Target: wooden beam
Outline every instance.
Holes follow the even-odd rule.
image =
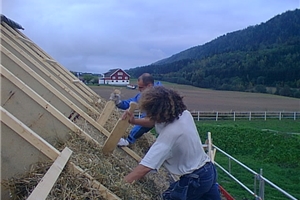
[[[39,150],[49,158],[53,160],[57,159],[60,154],[61,153],[37,134],[12,115],[1,106],[0,107],[1,112],[0,119],[1,121],[30,143],[36,148]],[[79,167],[72,163],[67,164],[69,165],[71,169],[71,173],[77,174],[80,173],[82,174],[93,182],[92,186],[96,189],[98,189],[103,197],[106,197],[107,200],[120,200],[120,198],[118,197],[97,181],[91,176]],[[97,142],[95,142],[97,143],[100,149],[101,145]],[[42,198],[38,198],[36,199],[40,199]]]
[[[60,154],[46,173],[35,188],[27,199],[28,200],[41,200],[46,199],[53,186],[57,180],[62,171],[69,159],[72,153],[72,151],[67,147],[65,147],[65,148]]]
[[[47,58],[51,60],[53,60],[50,55],[49,55],[38,46],[29,39],[26,35],[19,31],[15,29],[13,29],[9,26],[7,24],[3,24],[3,28],[4,27],[11,32],[13,32],[21,36],[22,38],[27,39],[27,40],[32,42],[32,45],[30,45],[30,48],[35,52],[40,55],[42,55]],[[52,67],[62,74],[66,79],[71,80],[73,80],[75,76],[68,70],[64,67],[58,64],[58,63]],[[95,92],[89,87],[82,83],[81,81],[77,88],[81,90],[82,92],[86,93],[86,96],[95,97],[98,99],[99,95]],[[1,37],[3,35],[2,33]],[[1,26],[2,28],[2,23]]]
[[[42,59],[46,62],[56,64],[58,63],[54,60],[46,58]]]
[[[4,67],[0,64],[1,68],[0,69],[0,73],[9,80],[21,90],[25,93],[36,102],[51,114],[64,124],[73,131],[79,135],[82,136],[87,140],[92,141],[97,143],[99,143],[75,124],[72,122],[58,110],[52,105],[40,96],[23,82],[14,75]]]
[[[105,106],[101,113],[100,117],[97,120],[98,124],[102,126],[104,126],[107,121],[109,118],[112,112],[115,108],[115,104],[114,101],[108,101]]]
[[[128,119],[127,118],[123,120],[121,119],[119,119],[112,131],[110,135],[105,142],[105,143],[102,150],[104,154],[108,154],[112,153],[115,148],[116,148],[117,144],[122,136],[123,136],[129,125]],[[137,103],[133,102],[130,102],[129,112],[131,113],[135,112],[134,111],[137,107]]]
[[[103,110],[102,111],[100,116],[97,121],[101,126],[104,126],[114,109],[115,107],[115,102],[111,100],[109,100],[106,104]],[[121,91],[117,89],[115,89],[111,95],[111,97],[115,96],[116,95],[121,95]]]
[[[0,107],[1,113],[1,121],[13,130],[23,138],[48,157],[53,160],[55,160],[59,154],[59,151],[56,149],[41,137],[29,128],[18,119],[15,117],[9,112],[4,108],[2,106]]]
[[[69,72],[64,71],[63,73],[58,70],[62,66],[58,67],[58,64],[54,65],[54,66],[47,62],[45,62],[44,58],[39,54],[37,49],[35,49],[35,45],[33,44],[29,46],[23,43],[18,40],[15,40],[15,38],[11,32],[7,30],[7,29],[11,29],[5,25],[6,29],[1,26],[1,30],[3,33],[1,34],[1,38],[5,40],[8,44],[22,54],[25,58],[29,60],[30,62],[35,63],[36,68],[37,67],[48,76],[54,79],[55,78],[56,79],[60,78],[60,80],[63,81],[58,83],[63,83],[68,85],[66,86],[65,84],[64,88],[72,88],[72,90],[77,92],[76,93],[80,98],[84,99],[88,102],[92,103],[95,101],[90,97],[96,96],[94,97],[99,97],[99,95],[94,96],[95,92],[94,92],[92,96],[91,93],[87,93],[88,90],[92,90],[89,87],[85,86],[86,88],[84,89],[80,88],[75,85],[70,83],[70,79],[66,80],[65,74],[71,74],[74,78],[71,79],[73,80],[75,77],[72,73],[68,71]],[[44,64],[41,68],[40,64],[36,65],[37,61],[39,61]],[[28,55],[24,56],[24,52],[25,50]],[[47,75],[51,72],[51,73],[54,73],[50,75]],[[51,60],[53,59],[49,59],[47,60]],[[26,37],[25,35],[24,38]],[[29,58],[27,57],[30,56]]]
[[[24,42],[31,44],[32,44],[34,43],[30,40],[24,38],[18,35],[14,37],[16,37],[16,38]]]
[[[42,98],[35,92],[24,83],[20,80],[4,67],[0,64],[0,73],[14,84],[23,91],[36,102],[50,113],[60,121],[77,134],[83,137],[88,141],[90,141],[99,146],[99,149],[103,147],[93,138],[88,134],[83,131],[82,129],[72,122],[54,107]],[[94,120],[85,113],[81,111],[77,112],[82,116],[99,130],[105,135],[108,137],[111,134],[106,129],[101,126]],[[123,147],[122,149],[139,162],[141,159],[136,153],[127,147]]]

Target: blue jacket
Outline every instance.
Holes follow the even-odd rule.
[[[141,93],[138,93],[137,95],[132,98],[126,100],[122,100],[119,104],[115,105],[120,109],[125,110],[129,108],[130,104],[130,102],[133,102],[131,101],[138,103],[139,99],[140,99]],[[154,83],[154,87],[157,86],[158,86],[162,85],[160,81],[158,81]],[[145,115],[146,114],[142,113],[141,118],[145,117]]]

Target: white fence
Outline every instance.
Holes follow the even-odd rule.
[[[199,121],[202,120],[213,120],[217,121],[220,120],[234,120],[232,121],[241,120],[246,120],[244,119],[250,120],[261,119],[259,120],[276,119],[280,120],[285,119],[300,120],[300,111],[290,112],[292,111],[232,111],[228,112],[208,111],[190,111],[192,114],[195,120]]]
[[[216,148],[218,153],[219,152],[224,155],[229,159],[228,162],[228,170],[227,170],[219,164],[216,161],[215,164],[218,168],[224,172],[238,184],[242,187],[248,192],[255,197],[255,200],[264,200],[265,198],[265,184],[267,184],[287,197],[288,199],[297,200],[296,198],[278,186],[276,185],[266,178],[262,176],[262,170],[261,168],[259,173],[257,173],[253,170],[227,153],[221,149],[214,145],[213,144],[213,148]],[[240,181],[234,176],[232,175],[231,162],[232,161],[233,161],[254,175],[254,191],[248,188],[245,184]],[[258,182],[258,193],[257,190],[257,183],[255,182]]]
[[[214,121],[223,120],[234,120],[232,121],[241,120],[253,120],[260,119],[258,120],[276,119],[281,120],[283,119],[300,120],[300,111],[293,111],[295,112],[289,111],[227,111],[229,112],[224,111],[220,112],[216,111],[190,111],[192,115],[196,121],[205,120],[216,120]],[[140,116],[142,114],[138,111],[134,113],[136,116]]]

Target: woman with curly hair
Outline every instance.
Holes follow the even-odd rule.
[[[130,184],[141,178],[152,170],[158,170],[164,164],[168,171],[172,173],[180,176],[180,180],[173,183],[170,186],[163,194],[163,199],[167,200],[171,199],[186,200],[211,199],[216,200],[220,200],[220,194],[216,182],[217,174],[214,165],[210,160],[209,156],[205,153],[196,127],[192,116],[183,102],[183,98],[176,91],[160,86],[147,89],[143,92],[139,103],[140,109],[146,113],[147,117],[143,119],[137,119],[127,111],[123,116],[124,120],[128,115],[130,124],[135,124],[143,126],[151,126],[155,125],[156,132],[159,134],[155,142],[136,168],[123,179]]]

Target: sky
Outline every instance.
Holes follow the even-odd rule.
[[[193,0],[107,0],[103,1],[97,0],[53,0],[49,1],[37,0],[1,0],[0,5],[2,14],[23,26],[26,30],[21,30],[24,34],[64,67],[71,71],[95,73],[105,73],[111,69],[120,68],[124,70],[141,66],[145,66],[195,46],[202,45],[222,35],[266,22],[270,19],[289,10],[300,9],[300,0]]]

